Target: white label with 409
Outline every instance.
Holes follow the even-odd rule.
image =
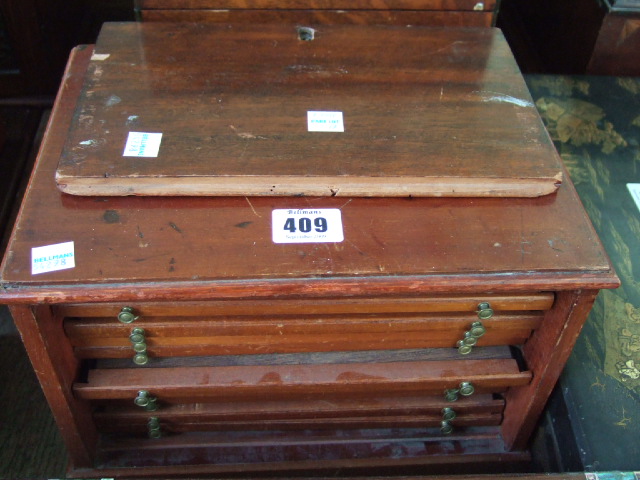
[[[272,213],[272,238],[274,243],[317,243],[342,242],[344,238],[341,213],[341,209],[274,209]]]

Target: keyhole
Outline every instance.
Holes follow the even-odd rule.
[[[298,37],[300,40],[305,41],[311,41],[314,39],[315,31],[313,28],[307,27],[298,27],[297,29]]]

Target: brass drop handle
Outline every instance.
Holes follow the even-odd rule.
[[[456,347],[458,348],[458,352],[463,355],[467,355],[472,352],[473,348],[477,343],[478,339],[486,333],[486,329],[481,320],[487,320],[491,318],[494,312],[489,302],[481,302],[478,306],[477,315],[479,320],[472,323],[468,331],[465,332],[463,338],[456,343]]]
[[[491,307],[490,303],[486,302],[481,302],[478,306],[477,314],[479,319],[482,320],[486,320],[492,317],[494,312],[492,308]]]
[[[131,332],[129,337],[130,341],[134,344],[143,343],[145,343],[145,333],[144,329],[140,328],[134,328]]]
[[[442,408],[442,418],[440,430],[442,434],[447,435],[451,434],[455,428],[451,425],[451,421],[456,418],[456,413],[453,409],[449,407]]]
[[[449,389],[445,391],[445,400],[450,402],[454,402],[458,400],[460,395],[463,396],[468,396],[472,395],[475,391],[475,387],[469,382],[461,382],[458,388],[454,389]]]
[[[457,415],[453,408],[449,407],[446,407],[442,409],[442,419],[446,421],[450,421],[454,419]]]
[[[150,417],[147,423],[148,430],[148,434],[149,438],[156,439],[161,437],[161,433],[159,420],[158,417]]]
[[[463,382],[459,385],[460,389],[460,395],[464,396],[468,396],[472,395],[475,391],[475,389],[471,383],[469,382]]]
[[[140,328],[133,328],[129,337],[132,344],[134,353],[133,362],[137,365],[144,365],[148,363],[147,347],[146,342],[145,333],[144,329]]]
[[[486,333],[486,329],[481,321],[474,321],[471,326],[469,330],[465,332],[464,337],[455,344],[457,345],[459,354],[465,355],[469,354],[477,343],[478,339]]]
[[[125,324],[129,324],[133,322],[139,318],[139,316],[136,316],[132,308],[127,306],[121,308],[121,310],[117,317],[118,321]]]
[[[450,435],[453,431],[453,427],[450,422],[446,420],[442,420],[440,430],[442,434],[446,435]]]
[[[157,398],[150,395],[148,391],[144,390],[139,391],[137,396],[134,400],[135,405],[145,409],[147,411],[154,411],[158,409],[157,402]]]

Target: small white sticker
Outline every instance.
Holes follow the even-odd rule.
[[[308,132],[344,132],[343,113],[338,111],[307,111]]]
[[[344,238],[341,213],[341,209],[274,209],[272,213],[272,238],[274,243],[319,243],[342,242]]]
[[[91,59],[93,61],[103,61],[109,58],[110,56],[110,54],[103,54],[93,53]]]
[[[162,133],[130,132],[129,132],[125,148],[122,156],[153,157],[157,157],[162,137]]]
[[[33,247],[31,256],[32,260],[32,275],[59,270],[75,268],[74,241],[40,247]]]
[[[640,184],[636,183],[628,183],[627,187],[639,210],[640,210]]]

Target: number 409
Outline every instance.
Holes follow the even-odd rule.
[[[312,228],[317,232],[326,232],[328,227],[326,218],[321,217],[317,217],[312,220],[306,217],[299,217],[296,225],[296,218],[287,218],[284,225],[284,230],[294,233],[298,230],[301,232],[306,233],[311,232]]]

